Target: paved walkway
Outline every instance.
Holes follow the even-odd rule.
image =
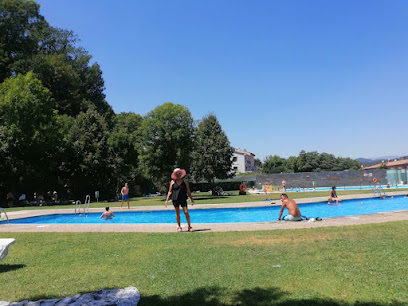
[[[208,223],[202,224],[196,223],[192,223],[194,230],[198,232],[241,231],[271,230],[282,229],[289,229],[310,228],[336,226],[345,226],[388,222],[408,220],[408,210],[404,211],[379,213],[365,215],[330,218],[326,218],[321,221],[309,222],[310,221],[291,222],[279,221],[251,223]],[[0,225],[0,232],[161,232],[176,232],[176,223],[172,224],[4,224]],[[65,209],[29,210],[11,212],[7,213],[10,219],[21,218],[43,215],[54,214],[73,213],[74,209]],[[251,207],[266,206],[271,202],[263,201],[261,202],[222,204],[206,204],[189,206],[189,209],[223,208],[234,207]],[[326,196],[318,198],[296,199],[296,203],[307,203],[328,201]],[[165,210],[162,206],[131,207],[130,211],[153,210]],[[373,195],[362,194],[364,195],[352,195],[342,196],[342,199],[360,199],[373,197]],[[408,192],[397,192],[387,193],[387,195],[404,195]],[[103,208],[92,208],[89,212],[102,212]],[[120,208],[110,207],[113,212],[121,211]],[[277,199],[273,205],[282,205]],[[186,231],[186,223],[182,229]],[[170,204],[167,209],[173,209]],[[123,211],[128,211],[128,209],[123,209]]]

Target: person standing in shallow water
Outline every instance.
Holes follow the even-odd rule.
[[[190,218],[187,205],[187,195],[191,200],[192,205],[196,204],[195,203],[192,197],[188,182],[188,181],[182,178],[186,175],[186,171],[184,169],[176,168],[171,175],[172,180],[170,184],[169,190],[167,195],[165,203],[165,207],[167,208],[168,201],[171,195],[172,202],[175,209],[176,215],[177,225],[178,223],[177,231],[181,232],[182,230],[180,220],[180,206],[181,206],[185,215],[188,225],[188,231],[191,232],[193,231],[193,228],[191,227]]]

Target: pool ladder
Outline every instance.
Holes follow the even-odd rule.
[[[374,185],[373,191],[374,195],[379,197],[380,199],[382,196],[386,196],[386,194],[382,188],[381,186],[377,185],[375,187]]]
[[[75,214],[87,216],[89,212],[90,202],[90,195],[87,195],[85,201],[83,208],[83,214],[81,214],[81,201],[79,200],[78,199],[75,203]],[[77,211],[77,207],[78,209],[78,214]]]
[[[9,223],[9,219],[7,214],[4,208],[0,207],[0,211],[1,209],[3,211],[5,216],[6,216],[7,222],[8,223]],[[2,221],[1,218],[0,221]]]

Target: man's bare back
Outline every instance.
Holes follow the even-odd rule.
[[[288,212],[292,217],[299,218],[301,217],[301,214],[297,204],[294,200],[288,198],[286,194],[282,194],[280,198],[281,198],[282,204],[278,220],[281,220],[282,214],[284,210],[285,206],[288,210]]]
[[[100,218],[111,219],[113,217],[115,217],[114,213],[110,211],[109,212],[109,207],[106,207],[105,210],[106,210],[100,217]]]

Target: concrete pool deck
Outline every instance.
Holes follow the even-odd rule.
[[[307,221],[293,222],[283,221],[261,222],[241,223],[191,223],[196,232],[244,231],[270,230],[283,229],[293,229],[357,225],[379,223],[408,220],[408,210],[402,211],[388,212],[354,216],[329,218],[325,218],[321,221],[311,222]],[[176,221],[172,224],[62,224],[0,224],[0,232],[144,232],[157,233],[176,232]],[[7,213],[10,219],[14,219],[53,214],[70,214],[74,213],[74,208],[68,209],[58,209],[26,210],[11,212]],[[202,204],[193,206],[189,205],[189,210],[213,208],[246,207],[253,207],[266,206],[270,205],[271,201],[262,201],[260,202],[232,203],[233,204]],[[164,206],[140,206],[129,209],[131,210],[111,207],[112,212],[126,211],[157,210],[164,210]],[[298,204],[328,201],[326,197],[319,197],[316,198],[295,199]],[[340,197],[344,200],[371,198],[375,195],[361,194],[363,195],[348,195]],[[407,195],[406,191],[388,192],[387,196]],[[90,212],[102,212],[104,208],[91,208]],[[275,199],[273,205],[281,206],[281,201]],[[182,224],[184,232],[187,228],[187,224]],[[167,210],[173,210],[172,205],[168,205]]]

